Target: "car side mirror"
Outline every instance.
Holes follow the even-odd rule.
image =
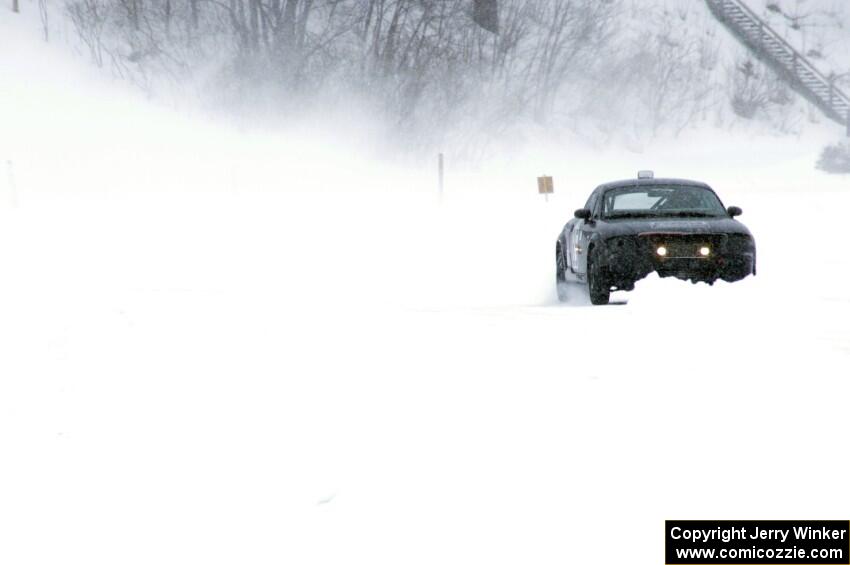
[[[591,216],[591,212],[589,209],[585,208],[580,208],[582,209],[577,209],[574,214],[575,217],[581,219],[585,220],[589,220]]]
[[[727,211],[730,217],[734,217],[739,216],[742,214],[742,209],[739,207],[735,206],[732,206],[728,207]]]

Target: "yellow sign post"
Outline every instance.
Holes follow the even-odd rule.
[[[537,178],[538,190],[539,193],[543,195],[548,203],[548,195],[554,193],[553,177],[549,176],[542,176]]]

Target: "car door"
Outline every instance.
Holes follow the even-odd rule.
[[[596,208],[598,200],[598,193],[596,190],[588,200],[584,208],[591,210],[591,219],[586,221],[578,219],[573,229],[573,240],[570,249],[573,259],[572,271],[580,275],[585,275],[587,271],[587,249],[590,239],[596,230],[596,222],[595,220],[597,212]]]

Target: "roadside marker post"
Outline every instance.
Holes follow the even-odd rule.
[[[439,152],[438,157],[438,188],[440,197],[442,197],[444,188],[444,154]]]
[[[10,200],[9,201],[13,208],[17,207],[18,202],[16,185],[14,175],[13,167],[13,163],[11,160],[7,160],[6,164],[7,166],[7,174],[9,189]]]

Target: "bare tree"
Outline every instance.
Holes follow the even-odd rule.
[[[663,131],[680,132],[717,104],[717,49],[713,35],[689,32],[687,7],[645,16],[646,6],[636,7],[651,25],[624,33],[629,5],[620,0],[207,0],[64,0],[78,34],[98,64],[108,64],[119,74],[149,89],[166,80],[180,83],[202,68],[208,75],[205,91],[214,95],[217,102],[248,110],[261,99],[281,114],[315,105],[339,103],[354,97],[390,119],[398,131],[412,132],[425,143],[457,127],[481,133],[481,137],[505,135],[513,123],[532,120],[558,127],[592,119],[620,128],[624,123],[653,136]],[[480,25],[484,7],[489,9],[486,29]]]
[[[49,41],[49,27],[48,12],[46,0],[38,0],[38,4],[40,17],[41,22],[45,41]]]

